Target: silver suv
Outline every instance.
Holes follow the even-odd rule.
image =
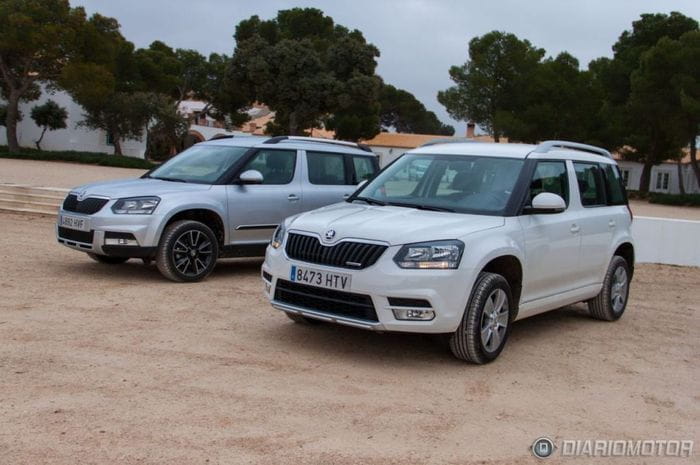
[[[378,158],[366,147],[359,144],[322,139],[287,136],[273,137],[244,137],[226,138],[197,144],[139,178],[90,184],[72,189],[59,211],[56,231],[58,242],[76,250],[85,252],[96,261],[108,264],[122,263],[131,258],[141,258],[147,263],[154,259],[162,274],[173,281],[199,281],[211,273],[219,257],[262,257],[274,230],[286,217],[341,201],[351,195],[359,183],[374,176],[378,169]]]

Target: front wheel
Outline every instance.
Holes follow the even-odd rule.
[[[156,264],[160,272],[168,279],[178,282],[195,282],[203,280],[213,271],[219,252],[217,239],[213,231],[206,225],[200,222],[191,220],[180,220],[167,226],[161,238],[156,257]]]
[[[512,307],[512,292],[506,279],[501,275],[493,273],[481,273],[475,284],[460,325],[450,338],[449,343],[451,351],[455,357],[472,363],[481,364],[487,363],[497,358],[503,349],[510,331],[510,311]]]
[[[614,321],[620,318],[625,311],[629,294],[629,278],[630,274],[628,262],[622,256],[614,256],[611,261],[605,276],[602,288],[598,296],[588,301],[589,312],[593,318],[606,321]]]
[[[92,253],[86,253],[90,258],[100,263],[113,265],[114,264],[121,264],[126,262],[130,258],[126,257],[116,257],[103,255]]]

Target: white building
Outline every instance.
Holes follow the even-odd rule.
[[[42,128],[38,127],[31,118],[31,110],[34,106],[42,104],[51,99],[67,111],[66,129],[47,131],[41,143],[41,149],[49,151],[80,151],[105,153],[110,154],[114,153],[114,147],[106,131],[89,129],[77,126],[84,118],[84,109],[73,100],[69,94],[63,91],[58,91],[54,93],[43,92],[40,98],[36,101],[20,103],[19,108],[23,118],[17,125],[17,132],[18,142],[21,147],[36,148],[35,141],[41,136]],[[122,140],[122,151],[124,155],[143,159],[146,148],[145,136],[140,140]],[[0,130],[0,145],[7,145],[6,131],[4,125]]]
[[[680,194],[678,167],[676,161],[668,161],[652,167],[650,179],[649,191],[654,192],[674,194]],[[623,179],[628,190],[639,190],[643,166],[641,162],[623,160],[617,159],[621,171]],[[681,176],[686,193],[700,193],[700,187],[690,164],[690,158],[687,154],[681,161]]]

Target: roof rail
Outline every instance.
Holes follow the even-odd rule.
[[[465,137],[451,137],[449,138],[437,138],[429,141],[421,145],[420,147],[424,147],[429,146],[442,144],[461,143],[471,143],[478,142],[473,139]]]
[[[234,138],[234,135],[229,135],[219,134],[214,136],[209,139],[211,141],[215,140],[224,139]]]
[[[352,147],[357,148],[366,152],[372,153],[372,150],[367,145],[353,142],[343,141],[330,139],[299,136],[276,136],[265,141],[264,144],[276,144],[285,140],[294,141],[316,143],[320,143],[343,146]]]
[[[532,151],[535,153],[546,153],[557,147],[562,148],[582,151],[604,156],[609,158],[613,158],[609,151],[602,148],[591,145],[567,141],[555,140],[549,140],[541,143]]]

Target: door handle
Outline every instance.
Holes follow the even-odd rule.
[[[616,223],[615,220],[611,220],[608,222],[608,226],[611,228],[615,228],[616,227]]]
[[[299,196],[298,196],[295,194],[290,194],[288,195],[288,199],[290,202],[294,202],[299,200]]]
[[[580,227],[576,224],[572,224],[570,229],[571,233],[575,234],[579,232],[580,231]]]

